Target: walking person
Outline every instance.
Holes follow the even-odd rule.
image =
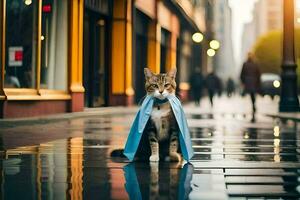
[[[256,106],[255,104],[256,100],[256,94],[259,90],[260,86],[260,71],[258,66],[255,62],[254,60],[254,56],[252,53],[248,53],[248,57],[246,62],[243,65],[240,77],[242,83],[244,87],[244,93],[246,94],[250,94],[252,105],[252,117],[251,122],[255,122],[255,118]]]
[[[235,84],[232,78],[229,78],[227,81],[226,88],[228,98],[229,97],[230,97],[234,94],[235,90]]]
[[[213,98],[216,93],[219,93],[217,94],[221,95],[221,82],[220,80],[214,72],[213,70],[212,72],[207,75],[205,81],[205,83],[208,93],[211,106],[213,107]]]
[[[196,67],[194,72],[190,77],[190,83],[192,96],[196,106],[199,106],[200,104],[200,100],[202,96],[202,92],[204,83],[203,77],[201,71],[202,70],[198,67]]]

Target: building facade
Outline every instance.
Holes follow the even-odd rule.
[[[1,54],[0,65],[1,78],[0,85],[0,116],[3,118],[33,116],[43,114],[48,114],[71,111],[80,111],[83,107],[83,100],[84,89],[82,85],[82,47],[82,36],[83,2],[79,1],[70,1],[48,0],[43,1],[33,0],[17,0],[5,1],[0,1],[1,15],[0,26],[1,46],[0,50]]]
[[[256,2],[253,14],[253,19],[255,26],[256,33],[256,37],[258,37],[263,34],[268,32],[269,31],[274,30],[283,29],[283,1],[271,0],[261,0],[257,2]]]
[[[174,67],[178,68],[178,81],[187,82],[187,75],[179,76],[183,71],[189,71],[196,65],[195,60],[201,63],[202,53],[201,47],[193,48],[193,44],[189,38],[195,32],[204,31],[205,27],[204,10],[193,8],[196,1],[182,0],[174,1],[166,0],[41,0],[2,0],[0,4],[1,11],[0,20],[0,52],[1,56],[0,63],[0,118],[23,117],[68,112],[83,111],[84,107],[127,105],[138,103],[145,94],[143,83],[144,79],[143,68],[148,67],[155,73],[165,72]],[[183,91],[187,88],[180,84]]]
[[[255,32],[255,25],[252,20],[251,22],[245,23],[243,27],[242,40],[241,55],[243,56],[241,60],[244,62],[247,58],[248,54],[251,50],[252,49],[254,44],[255,44],[256,39]]]
[[[213,26],[214,34],[214,38],[219,41],[221,45],[217,52],[215,58],[214,56],[214,61],[213,66],[216,72],[219,76],[221,78],[225,81],[229,78],[235,78],[237,76],[235,66],[233,54],[232,31],[232,14],[231,9],[229,6],[228,0],[217,0],[214,4],[214,21]]]
[[[255,4],[253,12],[253,20],[250,22],[244,25],[244,27],[242,39],[242,57],[244,61],[247,57],[248,52],[252,49],[255,44],[256,40],[261,36],[266,33],[273,30],[282,30],[283,28],[283,1],[271,0],[260,0],[255,3]]]

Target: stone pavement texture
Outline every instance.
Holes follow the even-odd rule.
[[[299,161],[300,145],[299,133],[293,124],[289,122],[283,124],[264,115],[266,113],[277,113],[278,99],[259,98],[257,102],[257,123],[250,123],[251,115],[250,99],[246,98],[234,97],[230,99],[218,96],[215,100],[215,107],[211,109],[206,98],[201,103],[200,107],[196,107],[191,103],[184,105],[190,129],[195,156],[190,163],[129,163],[125,158],[110,158],[110,152],[123,146],[125,141],[137,107],[127,108],[123,107],[98,109],[88,109],[83,113],[60,115],[38,118],[15,120],[0,120],[0,164],[1,168],[0,179],[0,189],[1,199],[130,199],[269,199],[300,199],[300,165]]]

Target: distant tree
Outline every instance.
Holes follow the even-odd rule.
[[[275,73],[279,74],[281,69],[280,68],[281,62],[282,36],[282,32],[280,31],[271,31],[264,35],[259,38],[253,48],[253,52],[255,56],[257,62],[259,66],[262,73],[268,72],[271,73]]]
[[[256,42],[252,50],[256,58],[256,61],[258,64],[262,73],[274,73],[279,74],[281,73],[282,51],[282,30],[274,30],[276,31],[271,31],[261,36]],[[298,65],[297,71],[298,77],[298,86],[300,86],[300,28],[295,29],[295,53],[296,61]]]

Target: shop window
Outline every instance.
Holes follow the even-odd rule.
[[[41,59],[41,77],[40,88],[45,89],[63,90],[66,91],[67,89],[67,75],[68,53],[68,14],[67,10],[68,6],[68,1],[64,0],[44,0],[42,6],[42,31],[41,42],[42,46]]]
[[[7,88],[36,88],[36,44],[37,14],[38,0],[6,0],[6,47],[5,76],[4,86]]]

